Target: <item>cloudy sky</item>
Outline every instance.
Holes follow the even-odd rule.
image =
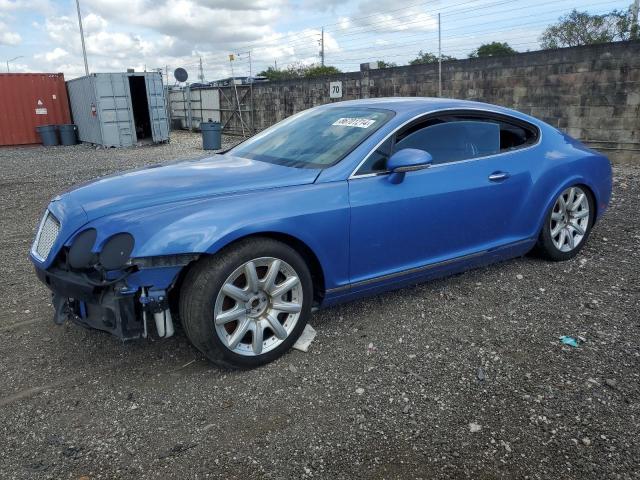
[[[92,72],[135,70],[184,67],[189,71],[190,81],[197,81],[199,58],[203,61],[205,80],[213,80],[230,76],[229,52],[238,54],[234,66],[236,76],[248,74],[249,64],[247,52],[251,51],[253,73],[272,65],[283,67],[294,62],[314,63],[319,61],[318,53],[321,28],[324,27],[326,64],[334,65],[343,71],[357,70],[360,63],[381,60],[403,64],[415,56],[419,50],[438,52],[438,28],[437,13],[441,13],[443,54],[464,58],[481,43],[489,41],[508,41],[517,51],[537,50],[539,35],[546,26],[575,7],[594,13],[626,8],[631,1],[585,0],[540,0],[536,2],[516,0],[435,0],[423,2],[408,0],[81,0],[89,66]],[[68,79],[84,74],[75,0],[0,0],[0,61],[6,71],[6,60],[19,57],[10,63],[11,71],[63,72]]]

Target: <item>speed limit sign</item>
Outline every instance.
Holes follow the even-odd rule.
[[[334,82],[330,82],[329,88],[330,90],[330,98],[342,98],[342,83],[341,81],[338,81]]]

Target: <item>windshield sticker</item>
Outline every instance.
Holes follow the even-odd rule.
[[[367,128],[376,122],[375,120],[364,118],[340,118],[331,125],[336,126],[344,126],[362,128]]]

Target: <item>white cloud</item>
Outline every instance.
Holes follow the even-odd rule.
[[[62,45],[69,44],[69,42],[75,45],[78,34],[78,26],[71,17],[65,16],[58,16],[56,17],[50,17],[46,19],[45,25],[45,29],[49,37],[52,41]]]
[[[332,11],[340,6],[344,5],[344,0],[303,0],[303,6],[313,10],[326,11]]]
[[[0,33],[0,45],[14,46],[20,44],[22,40],[21,36],[18,33],[5,31]]]
[[[108,22],[104,18],[99,15],[91,13],[83,17],[83,28],[86,33],[98,32],[107,29]]]
[[[42,14],[48,14],[52,13],[54,8],[52,2],[49,0],[0,0],[0,14],[5,13],[24,11],[29,11],[38,12]]]
[[[57,46],[55,49],[49,52],[42,54],[38,54],[34,55],[35,59],[45,60],[48,62],[55,62],[69,55],[67,51]]]
[[[9,27],[2,21],[0,21],[0,45],[14,46],[20,44],[22,40],[21,36],[17,32],[13,32],[9,31]]]
[[[341,30],[347,30],[352,26],[352,22],[350,18],[346,17],[340,17],[338,20],[338,25]]]
[[[20,3],[22,2],[7,0],[0,0],[0,12],[16,11],[19,7],[20,9]]]
[[[197,75],[198,57],[202,56],[207,80],[230,76],[228,53],[251,50],[254,74],[276,61],[281,68],[296,62],[319,63],[319,41],[321,32],[319,28],[307,28],[285,32],[275,30],[276,26],[285,18],[325,8],[321,5],[313,6],[314,0],[295,5],[288,0],[152,0],[83,0],[81,5],[89,66],[91,71],[122,71],[129,67],[138,70],[169,66],[170,70],[183,65],[194,79]],[[366,0],[356,5],[328,0],[334,10],[350,12],[351,16],[342,15],[324,31],[324,46],[329,62],[349,57],[351,50],[360,48],[360,53],[365,56],[363,44],[385,46],[383,38],[375,38],[369,31],[403,32],[410,29],[419,32],[435,29],[435,20],[422,9],[408,6],[402,10],[396,0]],[[38,52],[33,57],[34,71],[63,71],[69,78],[84,74],[82,51],[74,1],[64,4],[56,3],[55,12],[38,20],[41,38]],[[48,3],[48,0],[25,0],[20,2],[9,0],[0,0],[0,13],[3,5],[13,13],[28,3]],[[249,74],[249,63],[245,57],[234,62],[235,75]],[[398,10],[383,14],[374,14],[382,10]]]
[[[148,0],[87,0],[84,7],[108,20],[128,25],[133,19],[138,29],[142,27],[160,34],[172,36],[192,43],[195,49],[199,46],[239,45],[257,40],[263,36],[274,32],[270,25],[279,18],[280,10],[285,0],[237,0],[233,2],[219,0],[178,0],[153,2]]]
[[[400,2],[393,0],[366,0],[360,3],[352,18],[340,19],[340,26],[354,27],[359,31],[372,30],[385,33],[412,31],[437,31],[437,16],[426,12],[424,6],[416,6],[412,0],[407,0]],[[401,3],[408,3],[413,4],[403,8]]]

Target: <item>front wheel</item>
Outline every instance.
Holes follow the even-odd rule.
[[[202,259],[188,272],[181,290],[180,311],[185,331],[190,341],[212,361],[220,366],[235,368],[252,368],[268,363],[288,351],[303,331],[310,314],[313,294],[312,279],[308,268],[302,257],[295,250],[280,242],[266,238],[256,238],[240,242],[215,256]]]
[[[573,186],[564,190],[559,196],[545,218],[545,223],[541,232],[538,244],[540,251],[548,258],[555,261],[563,261],[575,257],[585,244],[593,225],[595,207],[593,198],[588,190],[582,186]]]

